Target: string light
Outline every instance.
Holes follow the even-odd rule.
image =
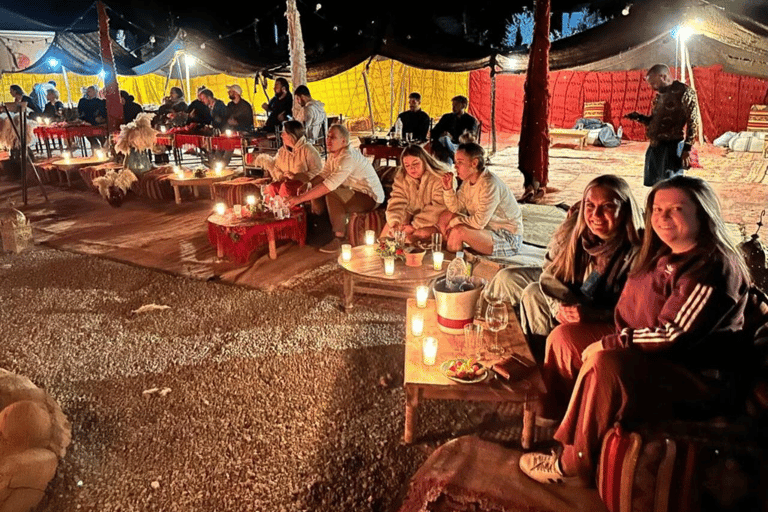
[[[59,65],[59,61],[55,58],[51,57],[53,58],[49,58],[47,62],[50,67],[53,68],[57,67]]]

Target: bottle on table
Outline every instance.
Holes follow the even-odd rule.
[[[458,251],[455,258],[448,265],[446,272],[446,286],[449,291],[460,291],[461,287],[467,281],[469,269],[465,260],[463,251]]]

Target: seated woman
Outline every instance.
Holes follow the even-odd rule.
[[[123,124],[127,124],[135,120],[138,115],[143,112],[142,106],[136,103],[133,95],[124,90],[120,90],[119,94],[123,108]]]
[[[475,143],[460,144],[455,155],[455,166],[458,176],[463,182],[458,191],[454,190],[453,173],[445,173],[442,178],[444,200],[448,210],[439,216],[438,228],[444,237],[447,249],[452,252],[463,250],[465,244],[480,254],[501,258],[514,256],[521,249],[523,232],[522,213],[508,186],[494,174],[484,168],[485,157],[483,148]]]
[[[268,190],[271,195],[279,194],[284,197],[295,196],[301,187],[322,172],[322,163],[320,155],[316,148],[307,141],[303,124],[295,120],[283,122],[283,129],[281,133],[282,145],[274,158],[268,155],[259,155],[258,161],[262,163],[269,173],[272,182]]]
[[[493,277],[483,295],[489,302],[494,298],[509,301],[513,307],[519,307],[519,319],[532,351],[539,361],[543,360],[545,338],[558,323],[585,322],[605,322],[612,326],[613,311],[623,288],[634,255],[640,244],[638,230],[642,225],[641,212],[627,182],[616,175],[601,175],[589,182],[584,190],[581,202],[574,205],[568,216],[555,233],[546,256],[543,270],[537,267],[512,267],[501,270]]]
[[[710,186],[700,178],[677,176],[655,184],[648,197],[645,214],[645,234],[642,246],[616,308],[614,332],[607,334],[574,323],[557,327],[548,338],[548,358],[564,380],[577,376],[564,418],[554,437],[564,446],[560,454],[526,453],[520,459],[520,469],[530,477],[542,483],[563,482],[582,486],[594,481],[594,469],[604,435],[617,422],[658,421],[674,417],[672,413],[687,404],[722,403],[723,390],[737,377],[748,356],[749,344],[745,336],[740,336],[748,297],[749,275],[742,256],[729,240],[721,215],[718,199]]]
[[[288,203],[291,207],[306,201],[313,201],[313,213],[321,213],[318,208],[326,206],[335,238],[320,249],[321,252],[332,253],[339,252],[346,237],[347,214],[352,213],[361,213],[373,210],[385,200],[384,192],[380,181],[370,162],[359,150],[350,146],[349,131],[343,125],[334,125],[329,128],[326,140],[329,154],[321,173],[311,180],[313,188],[297,197],[289,198]],[[316,200],[324,197],[324,205]]]
[[[447,210],[443,197],[442,176],[447,172],[446,168],[419,145],[410,145],[401,153],[401,168],[397,171],[386,212],[386,223],[381,232],[381,237],[388,236],[391,230],[402,230],[409,241],[429,239],[433,233],[437,233],[437,222],[441,213]]]
[[[46,95],[47,103],[45,104],[43,112],[44,116],[54,121],[58,121],[61,120],[61,113],[64,107],[63,103],[59,100],[60,94],[55,88],[47,89]]]

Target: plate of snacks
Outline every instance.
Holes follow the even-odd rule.
[[[466,359],[458,358],[445,361],[440,367],[441,372],[449,379],[459,383],[469,384],[481,382],[487,377],[487,368],[485,367],[476,360],[472,358]]]

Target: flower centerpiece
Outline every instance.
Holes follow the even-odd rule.
[[[405,259],[404,245],[400,243],[394,238],[384,237],[379,240],[379,244],[375,252],[382,258],[392,257],[403,260]]]

